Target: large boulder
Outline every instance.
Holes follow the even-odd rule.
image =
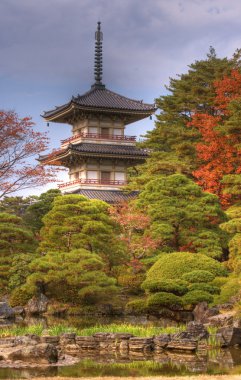
[[[40,344],[29,346],[16,347],[16,349],[12,350],[13,351],[8,354],[8,360],[15,361],[21,361],[26,362],[30,364],[47,364],[56,363],[58,360],[58,353],[57,349],[54,345],[45,343],[40,343]]]
[[[223,327],[219,329],[218,328],[218,333],[221,334],[224,340],[224,342],[223,346],[228,346],[241,345],[241,328],[229,327]]]
[[[216,327],[222,327],[233,326],[234,318],[233,312],[226,312],[228,313],[219,314],[211,317],[207,319],[207,324]]]
[[[46,312],[47,310],[48,303],[48,299],[45,295],[41,293],[39,296],[35,296],[31,299],[28,302],[25,308],[25,312],[28,314],[33,315],[38,315]]]
[[[198,304],[197,304],[193,311],[194,321],[198,323],[206,323],[208,322],[208,318],[215,316],[219,314],[219,309],[216,307],[209,308],[207,302],[202,302]]]
[[[7,302],[0,302],[0,319],[10,319],[14,318],[15,314],[13,309],[9,306]]]

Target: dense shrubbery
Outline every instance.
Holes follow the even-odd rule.
[[[160,292],[164,291],[165,292],[170,292],[177,295],[181,295],[185,294],[188,290],[188,283],[187,281],[179,280],[163,280],[163,281],[156,279],[158,280],[145,280],[142,285],[143,289],[148,291],[151,293]]]
[[[220,291],[219,287],[212,284],[216,276],[228,274],[222,264],[213,259],[201,254],[193,254],[189,252],[175,252],[177,253],[166,254],[161,257],[152,267],[147,273],[147,277],[142,286],[149,294],[147,301],[148,307],[153,307],[157,310],[164,307],[174,308],[181,305],[194,305],[201,301],[213,302],[213,294],[218,294]],[[182,280],[177,280],[177,278],[182,278]]]
[[[126,312],[130,314],[134,314],[139,315],[145,314],[148,310],[145,300],[146,299],[137,299],[139,300],[134,300],[127,303],[126,306]]]
[[[200,282],[200,283],[204,282],[205,283],[214,280],[215,276],[214,274],[208,271],[204,270],[194,270],[194,271],[186,273],[183,274],[182,278],[190,283],[196,283]]]
[[[173,294],[174,293],[162,292],[158,292],[150,295],[147,300],[147,305],[149,310],[154,311],[158,311],[160,308],[160,306],[168,307],[169,308],[174,308],[174,309],[178,307],[180,308],[183,304],[182,298]]]
[[[185,294],[182,298],[184,305],[196,305],[197,303],[207,301],[205,302],[211,303],[213,300],[213,296],[209,293],[207,291],[199,290],[192,290]]]

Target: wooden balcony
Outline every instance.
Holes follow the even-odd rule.
[[[81,134],[76,134],[72,136],[69,138],[62,140],[61,141],[62,144],[70,143],[80,139],[86,139],[101,140],[129,142],[135,142],[136,140],[136,136],[116,135],[107,135],[91,133],[79,133]]]
[[[78,185],[95,185],[108,186],[119,187],[123,186],[127,184],[127,182],[123,180],[110,180],[92,179],[80,179],[76,180],[60,184],[57,186],[61,189],[71,187]]]

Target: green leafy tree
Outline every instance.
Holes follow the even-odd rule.
[[[15,294],[16,299],[18,292],[31,296],[43,291],[49,298],[78,305],[94,305],[109,299],[115,293],[116,289],[115,284],[116,280],[110,277],[105,274],[105,263],[99,255],[81,248],[65,252],[52,251],[34,260],[30,265],[32,273],[27,279],[26,284],[21,287]]]
[[[49,213],[43,218],[44,226],[41,230],[40,236],[41,240],[39,250],[40,254],[45,254],[50,251],[63,252],[69,252],[75,249],[83,248],[91,252],[99,254],[104,257],[110,268],[115,264],[122,260],[122,253],[119,249],[120,245],[116,233],[116,226],[108,212],[109,206],[107,203],[97,200],[90,200],[83,196],[79,195],[67,195],[54,198],[53,206]]]
[[[194,254],[190,252],[176,252],[169,254],[163,254],[150,269],[147,273],[146,279],[141,286],[146,292],[148,297],[146,302],[150,310],[158,310],[162,307],[174,308],[177,307],[182,307],[186,305],[193,306],[199,302],[205,301],[212,302],[213,298],[213,294],[220,292],[220,287],[214,285],[215,279],[227,275],[227,271],[222,264],[210,257],[198,253]]]
[[[32,233],[24,227],[21,218],[17,217],[17,216],[5,213],[0,213],[0,284],[1,294],[7,291],[10,281],[11,283],[11,288],[18,286],[22,281],[19,277],[17,273],[14,274],[15,278],[11,277],[13,274],[11,268],[15,260],[19,257],[34,251],[36,245],[34,241]],[[22,265],[22,269],[24,265],[24,259]]]
[[[225,214],[221,209],[217,196],[203,192],[201,188],[190,179],[183,175],[179,174],[174,174],[169,176],[158,176],[146,184],[140,195],[137,203],[140,208],[144,208],[151,219],[151,223],[150,230],[154,238],[158,238],[161,243],[159,247],[163,251],[181,251],[185,250],[202,253],[215,258],[220,258],[226,245],[226,235],[219,229],[219,223],[225,221]]]

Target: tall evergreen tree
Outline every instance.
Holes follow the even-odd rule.
[[[240,51],[238,50],[231,59],[217,57],[215,50],[211,47],[206,59],[194,62],[190,65],[187,73],[179,75],[177,78],[170,78],[170,84],[166,87],[169,93],[160,97],[155,101],[160,112],[157,116],[157,120],[154,129],[146,133],[146,138],[142,145],[145,148],[151,149],[152,153],[146,164],[139,167],[137,172],[131,173],[133,178],[132,187],[138,188],[149,180],[150,175],[163,174],[172,174],[177,172],[192,176],[192,171],[196,169],[197,163],[195,144],[200,141],[201,136],[198,130],[194,127],[186,127],[194,112],[206,113],[215,116],[216,110],[214,102],[215,96],[215,91],[214,82],[219,79],[230,73],[232,69],[240,67]]]
[[[61,252],[69,252],[75,249],[83,248],[91,252],[99,254],[104,257],[110,268],[115,263],[122,261],[122,254],[119,250],[119,242],[115,233],[116,227],[108,212],[109,206],[107,203],[97,200],[90,200],[83,196],[79,195],[66,195],[54,198],[53,206],[49,213],[43,218],[44,226],[41,230],[40,236],[41,240],[39,248],[40,253],[45,254],[50,251]]]
[[[145,208],[152,221],[150,229],[154,238],[158,238],[161,242],[160,249],[167,252],[187,250],[191,252],[196,252],[205,254],[214,258],[222,258],[223,250],[226,246],[225,234],[219,229],[219,223],[225,221],[225,215],[221,209],[218,199],[215,195],[203,192],[201,188],[190,179],[183,175],[179,174],[174,174],[169,176],[157,176],[146,185],[139,196],[138,203],[140,208]]]
[[[19,256],[23,254],[28,254],[34,251],[35,245],[32,233],[24,227],[21,218],[17,217],[17,216],[5,213],[0,213],[0,287],[1,293],[6,292],[8,288],[11,275],[11,267],[14,261]],[[11,283],[13,288],[19,285],[19,279],[16,278],[16,283],[12,278]]]

